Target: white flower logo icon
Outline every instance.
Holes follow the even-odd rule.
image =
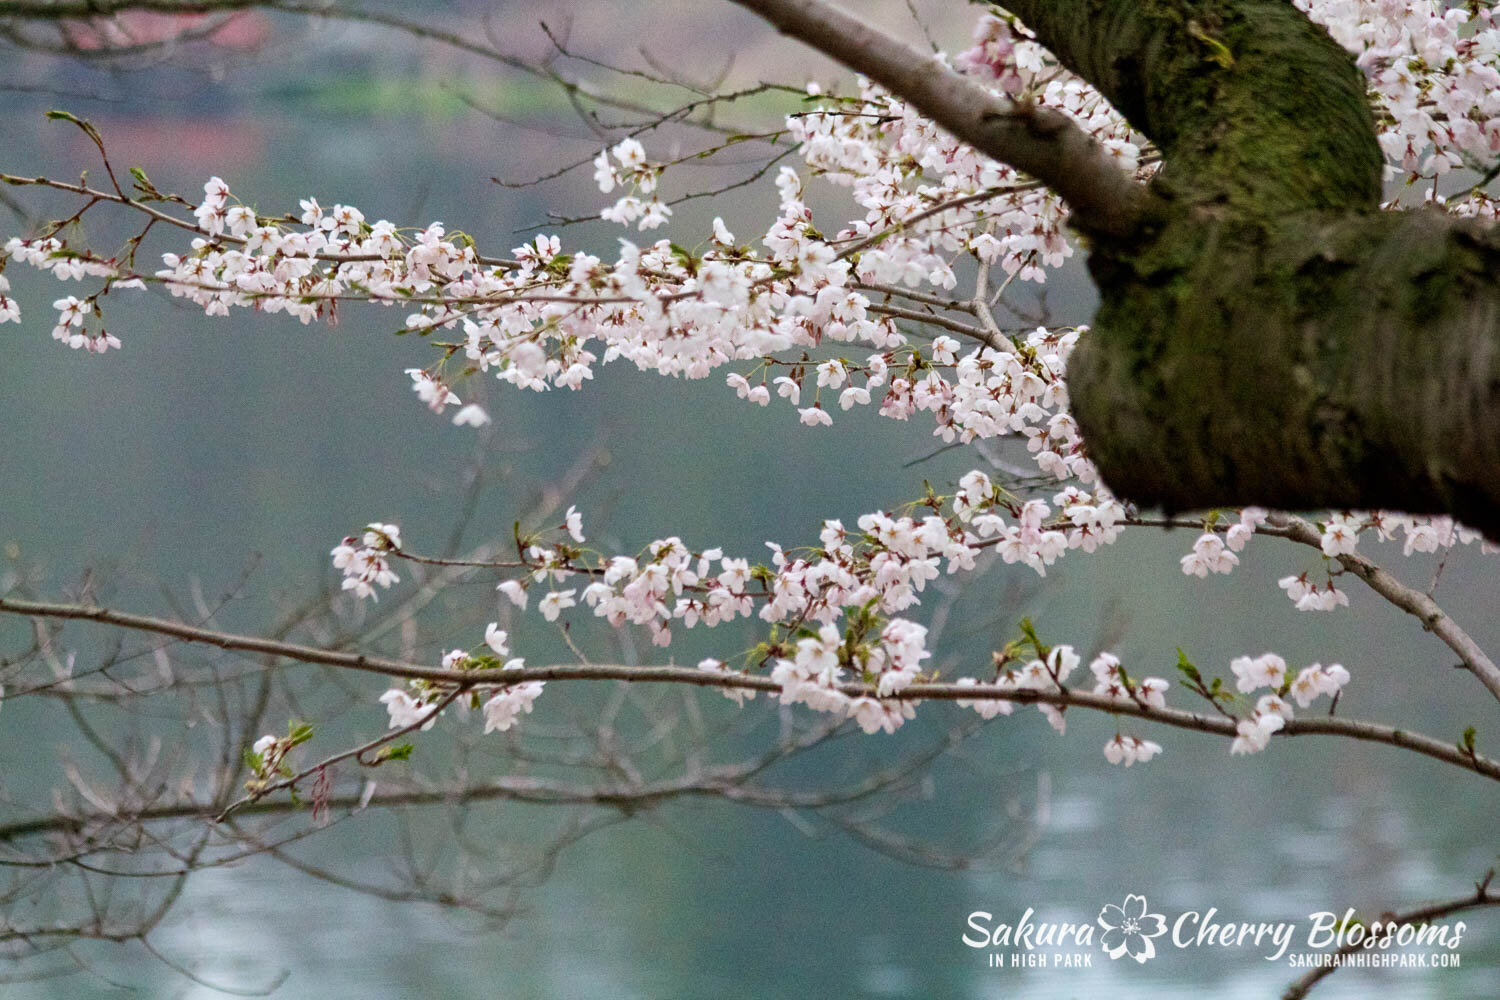
[[[1105,905],[1100,912],[1096,922],[1106,930],[1101,939],[1101,946],[1113,961],[1126,954],[1140,963],[1144,963],[1155,956],[1155,948],[1152,939],[1165,933],[1167,929],[1163,915],[1147,912],[1147,903],[1144,896],[1129,894],[1122,905]]]

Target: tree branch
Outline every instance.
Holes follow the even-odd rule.
[[[668,683],[780,693],[781,686],[767,676],[712,672],[676,666],[631,666],[615,664],[554,665],[500,671],[446,670],[361,654],[351,654],[209,630],[156,618],[81,605],[64,605],[0,598],[0,613],[88,621],[168,635],[191,642],[282,657],[288,659],[464,688],[505,687],[529,681],[620,680],[641,683]],[[1081,707],[1110,714],[1131,716],[1183,729],[1234,737],[1238,720],[1231,716],[1209,716],[1178,709],[1160,708],[1069,688],[1048,691],[1020,690],[992,685],[962,685],[950,683],[917,683],[884,700],[901,701],[942,700],[1000,700],[1023,704],[1049,704],[1060,708]],[[1277,735],[1332,735],[1404,748],[1496,780],[1500,780],[1500,762],[1444,741],[1384,724],[1333,716],[1296,718],[1287,722]],[[836,688],[851,698],[876,697],[875,687],[850,682]]]
[[[1461,665],[1475,676],[1500,701],[1500,669],[1483,650],[1429,595],[1403,583],[1389,572],[1363,556],[1351,554],[1336,557],[1340,565],[1396,607],[1418,618],[1425,629],[1436,635],[1459,657]],[[1303,518],[1272,513],[1266,533],[1278,535],[1318,549],[1321,545],[1321,534]]]
[[[1003,100],[976,81],[957,73],[939,58],[889,36],[859,18],[820,0],[733,0],[774,25],[781,33],[794,37],[890,90],[950,133],[980,151],[1042,181],[1070,205],[1073,225],[1093,233],[1125,238],[1133,231],[1150,200],[1145,189],[1120,169],[1091,137],[1058,111]]]
[[[1472,909],[1500,905],[1500,895],[1490,890],[1495,873],[1492,869],[1476,884],[1474,892],[1453,900],[1428,905],[1400,914],[1385,912],[1379,919],[1382,924],[1398,927],[1423,924]],[[1314,968],[1294,982],[1282,995],[1282,1000],[1302,1000],[1317,983],[1338,970],[1339,965],[1327,965]],[[1365,944],[1361,942],[1342,945],[1334,954],[1341,956],[1353,954],[1361,950]]]

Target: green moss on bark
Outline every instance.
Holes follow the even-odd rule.
[[[1165,154],[1152,212],[1127,239],[1094,241],[1089,263],[1102,299],[1091,335],[1081,340],[1069,368],[1072,407],[1101,476],[1123,497],[1175,511],[1254,503],[1284,508],[1386,508],[1454,515],[1500,539],[1500,237],[1433,212],[1379,213],[1381,157],[1362,79],[1350,56],[1285,0],[1014,0],[1008,4],[1067,65],[1094,84]]]
[[[1500,248],[1493,234],[1426,212],[1394,214],[1283,217],[1274,228],[1237,220],[1172,225],[1131,262],[1097,256],[1102,298],[1094,333],[1080,342],[1069,370],[1074,413],[1106,482],[1135,501],[1176,510],[1251,503],[1295,509],[1317,506],[1403,509],[1420,512],[1451,512],[1495,536],[1500,522],[1500,353],[1496,347],[1500,316]]]

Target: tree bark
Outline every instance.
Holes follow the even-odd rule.
[[[1500,538],[1500,239],[1495,232],[1429,211],[1379,213],[1381,156],[1361,74],[1351,56],[1284,0],[1013,0],[1008,5],[1066,65],[1095,85],[1164,151],[1153,212],[1128,238],[1096,238],[1089,265],[1102,297],[1093,332],[1080,342],[1069,371],[1072,408],[1103,479],[1124,497],[1171,511],[1253,503],[1282,508],[1383,508],[1452,516]]]
[[[1389,509],[1454,516],[1500,540],[1500,236],[1431,211],[1379,213],[1382,160],[1362,74],[1345,51],[1286,0],[1009,0],[1006,4],[1068,68],[1095,86],[1163,152],[1164,165],[1145,196],[1115,184],[1088,159],[1088,184],[1030,148],[1036,130],[984,131],[986,116],[961,113],[971,94],[928,66],[931,60],[818,0],[736,0],[793,35],[887,86],[966,142],[1041,179],[1068,200],[1090,245],[1089,266],[1102,298],[1091,334],[1079,341],[1068,370],[1071,405],[1102,478],[1123,498],[1173,511],[1256,504],[1288,509]],[[1100,200],[1112,196],[1128,207],[1113,213]]]

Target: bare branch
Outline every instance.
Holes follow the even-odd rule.
[[[1462,897],[1429,905],[1398,914],[1387,911],[1378,918],[1382,925],[1398,927],[1423,924],[1469,910],[1500,905],[1500,894],[1490,889],[1495,873],[1492,869],[1475,886],[1475,891]],[[1317,983],[1338,970],[1339,965],[1329,964],[1314,968],[1290,985],[1282,996],[1282,1000],[1302,1000]],[[1364,941],[1342,945],[1333,954],[1339,956],[1354,954],[1364,948]]]

